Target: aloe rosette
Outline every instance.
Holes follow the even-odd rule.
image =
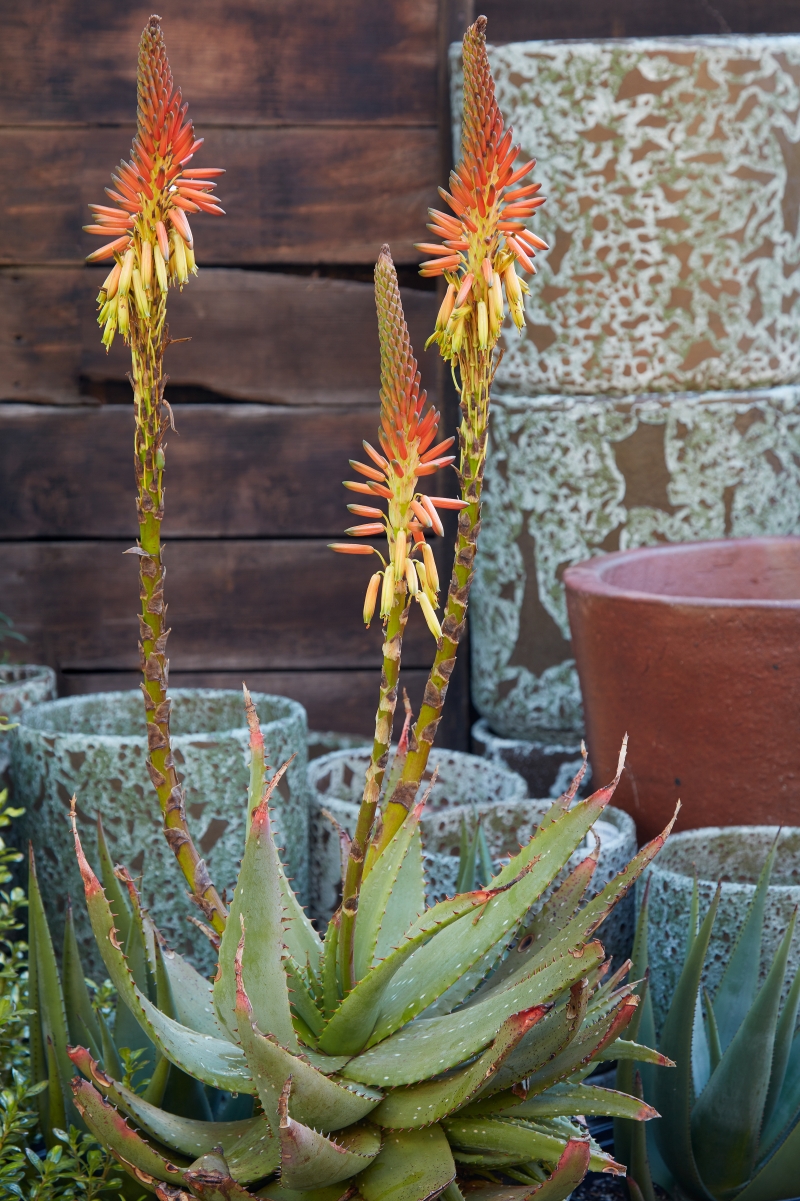
[[[123,1081],[118,1047],[90,1003],[69,923],[61,982],[33,874],[31,884],[32,1001],[41,1015],[34,1037],[38,1078],[50,1080],[43,1121],[62,1126],[79,1117],[141,1186],[163,1198],[301,1198],[331,1201],[356,1192],[367,1201],[398,1195],[416,1201],[442,1193],[454,1201],[468,1179],[487,1201],[498,1201],[514,1179],[511,1197],[565,1198],[589,1168],[618,1174],[624,1169],[594,1143],[575,1114],[608,1114],[645,1121],[656,1112],[637,1098],[582,1082],[599,1061],[633,1059],[664,1064],[666,1058],[623,1038],[639,1001],[619,971],[609,978],[596,928],[657,852],[668,832],[651,842],[599,894],[583,904],[597,859],[591,854],[565,877],[564,866],[611,799],[617,780],[576,805],[569,794],[554,803],[532,839],[486,886],[425,907],[419,827],[421,803],[376,859],[362,886],[355,930],[354,986],[344,990],[337,950],[339,919],[319,938],[286,879],[271,831],[270,804],[280,773],[266,784],[263,742],[253,713],[249,832],[212,983],[169,948],[143,909],[129,873],[112,866],[100,843],[100,877],[86,859],[73,819],[75,844],[93,931],[119,1000],[114,1036],[140,1048],[152,1072],[143,1093]]]

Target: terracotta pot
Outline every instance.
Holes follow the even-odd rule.
[[[648,839],[665,826],[680,798],[679,828],[761,824],[800,825],[800,538],[776,537],[665,545],[625,551],[575,565],[564,573],[570,624],[586,714],[588,746],[595,780],[612,778],[622,738],[627,730],[630,740],[627,767],[613,801],[635,817],[640,838]]]

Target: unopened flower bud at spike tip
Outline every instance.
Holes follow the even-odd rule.
[[[382,576],[380,572],[375,572],[370,579],[367,587],[363,610],[363,619],[366,627],[369,628],[375,609],[378,593],[381,583]]]

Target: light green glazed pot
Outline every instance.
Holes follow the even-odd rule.
[[[26,808],[16,839],[30,839],[35,850],[40,884],[55,938],[60,935],[68,892],[74,899],[83,897],[67,820],[71,795],[76,794],[80,835],[90,859],[95,859],[95,816],[101,815],[112,858],[142,878],[143,902],[175,950],[201,955],[204,966],[213,966],[211,948],[187,920],[188,915],[203,917],[188,900],[182,874],[164,838],[157,799],[145,767],[146,737],[142,698],[138,690],[64,698],[23,712],[11,746],[15,801]],[[172,689],[173,754],[186,790],[186,809],[194,839],[218,890],[231,895],[244,845],[249,771],[248,734],[240,692],[205,689]],[[272,771],[295,755],[274,799],[274,818],[288,871],[303,897],[308,885],[308,843],[307,726],[305,710],[298,702],[279,696],[254,693]],[[80,899],[74,913],[87,970],[104,974]]]
[[[56,698],[56,675],[54,669],[42,665],[20,664],[0,665],[0,715],[13,723],[24,709]],[[10,758],[11,734],[0,734],[0,775],[6,770]]]

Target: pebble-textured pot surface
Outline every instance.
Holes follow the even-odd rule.
[[[462,815],[471,830],[476,817],[480,816],[496,871],[533,836],[536,826],[551,804],[551,800],[526,800],[478,803],[465,809],[457,806],[426,811],[421,821],[427,900],[431,904],[455,893],[458,874]],[[326,922],[341,900],[341,857],[338,837],[323,808],[351,835],[355,829],[358,813],[358,805],[333,798],[316,799],[312,800],[312,873],[315,902],[311,909],[322,922]],[[591,888],[592,895],[622,869],[637,852],[636,831],[632,819],[621,810],[609,806],[593,828],[600,840],[600,853]],[[631,893],[617,906],[599,934],[609,954],[619,963],[630,953],[635,923],[634,899]],[[594,846],[594,836],[588,835],[569,861],[567,871],[586,856]]]
[[[499,105],[522,145],[522,157],[538,159],[535,176],[548,199],[531,225],[552,247],[541,255],[522,337],[508,328],[495,393],[631,393],[773,386],[793,381],[800,370],[800,346],[796,334],[800,288],[800,192],[800,36],[751,36],[527,42],[489,48]],[[452,51],[456,140],[460,139],[459,48]]]
[[[644,883],[649,877],[649,942],[650,976],[657,1027],[662,1025],[684,960],[695,866],[697,871],[701,919],[713,899],[718,881],[722,880],[721,897],[706,962],[704,981],[713,997],[755,890],[756,882],[779,830],[774,826],[734,826],[726,828],[706,828],[674,834],[639,882],[639,900]],[[800,828],[784,828],[779,834],[779,845],[766,902],[760,980],[764,979],[795,908],[800,904]],[[795,939],[790,950],[784,990],[785,995],[800,964],[800,941]]]
[[[529,796],[557,798],[565,791],[582,765],[581,740],[574,736],[531,740],[503,738],[493,733],[485,719],[481,718],[473,724],[471,732],[473,750],[490,761],[520,774],[526,782]],[[588,765],[579,793],[580,797],[587,794],[591,778],[591,769]]]
[[[0,715],[13,722],[24,709],[53,699],[57,696],[55,671],[47,666],[26,664],[22,665],[0,665]],[[7,768],[10,756],[11,734],[0,734],[0,774]]]
[[[155,921],[178,951],[202,948],[204,961],[212,959],[185,918],[195,908],[187,901],[182,874],[162,834],[159,805],[145,768],[146,737],[141,693],[135,691],[68,697],[25,712],[11,747],[16,799],[27,808],[20,835],[33,841],[44,899],[57,939],[62,926],[67,892],[83,897],[67,823],[70,796],[76,792],[80,834],[89,858],[95,860],[95,816],[101,814],[112,857],[143,877],[143,898]],[[240,692],[205,689],[173,689],[173,754],[186,789],[186,808],[193,836],[218,889],[232,894],[244,845],[249,767],[248,735]],[[307,888],[308,790],[306,775],[306,716],[302,705],[287,698],[253,693],[258,710],[272,771],[295,753],[296,757],[278,788],[274,817],[288,870],[302,895]],[[74,905],[80,943],[86,949],[87,970],[102,970],[82,903]]]
[[[509,738],[537,739],[542,731],[581,733],[583,726],[580,693],[574,666],[562,579],[563,568],[594,555],[646,544],[800,532],[800,387],[755,392],[637,398],[632,401],[584,398],[498,398],[493,404],[482,529],[470,609],[473,700],[496,733]]]
[[[623,735],[629,732],[629,754],[614,801],[634,816],[641,840],[649,839],[668,823],[680,798],[679,829],[752,822],[800,825],[800,759],[796,729],[800,707],[800,538],[734,540],[643,548],[606,556],[569,568],[564,574],[571,625],[586,712],[588,749],[597,779],[611,778]]]

